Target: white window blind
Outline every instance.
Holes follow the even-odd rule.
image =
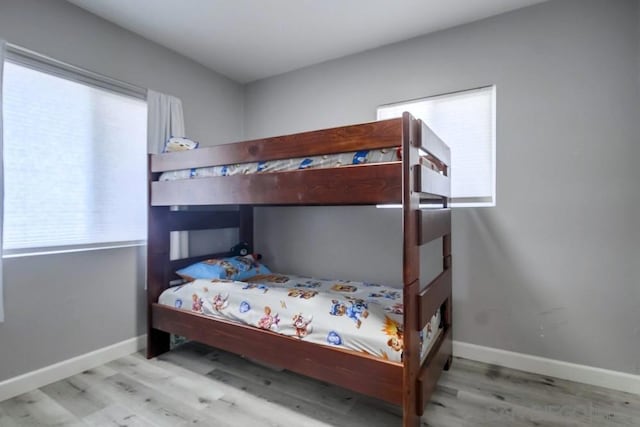
[[[3,250],[5,255],[69,248],[89,247],[144,240],[146,236],[146,126],[147,107],[144,100],[83,82],[79,79],[61,77],[64,73],[50,73],[12,62],[6,62],[3,87],[5,189]]]
[[[408,111],[415,117],[424,121],[451,149],[451,181],[453,206],[495,206],[496,197],[495,190],[495,86],[487,87],[392,104],[379,107],[377,111],[377,119],[387,119],[401,116],[404,111]]]

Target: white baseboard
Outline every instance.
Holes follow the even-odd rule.
[[[640,394],[640,375],[636,375],[577,364],[498,349],[463,342],[453,341],[453,352],[454,356],[481,362],[533,373],[572,381],[636,394]]]
[[[141,335],[70,359],[33,371],[0,382],[0,402],[24,393],[41,387],[103,364],[138,351],[146,346],[146,335]]]
[[[477,345],[458,341],[453,341],[453,348],[454,356],[504,367],[577,382],[636,394],[640,394],[640,375],[636,375],[577,364]],[[41,387],[138,351],[146,346],[146,335],[141,335],[31,372],[15,377],[0,382],[0,402],[24,393]]]

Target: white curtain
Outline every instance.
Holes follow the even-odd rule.
[[[186,137],[184,117],[181,99],[172,96],[157,92],[149,89],[147,94],[148,114],[148,149],[149,153],[161,153],[168,138],[175,137]],[[171,232],[171,246],[170,259],[176,259],[184,258],[188,256],[188,232]]]
[[[0,323],[4,321],[3,281],[2,252],[2,243],[4,203],[4,171],[3,142],[2,98],[3,84],[3,73],[6,50],[6,43],[4,40],[0,40]]]

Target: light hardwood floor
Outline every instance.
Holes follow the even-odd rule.
[[[285,371],[277,371],[199,344],[188,343],[155,360],[148,361],[140,354],[132,355],[0,403],[0,427],[53,425],[60,426],[127,426],[131,427],[200,425],[205,426],[347,426],[388,427],[400,425],[401,419],[397,408],[351,392]],[[452,370],[444,374],[423,419],[423,425],[436,427],[483,426],[640,426],[640,396],[599,388],[459,359],[455,359]]]

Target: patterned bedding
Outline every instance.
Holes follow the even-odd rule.
[[[260,173],[267,172],[276,172],[318,168],[328,168],[351,165],[357,165],[369,163],[384,163],[401,160],[400,148],[396,147],[382,149],[366,150],[326,155],[258,162],[189,169],[165,172],[160,176],[159,181],[168,181],[185,179]]]
[[[254,326],[322,345],[339,347],[375,356],[389,361],[400,362],[402,358],[403,341],[402,294],[401,290],[376,284],[348,281],[317,279],[278,274],[254,276],[246,282],[200,279],[165,290],[159,298],[159,303],[185,310]],[[440,331],[440,309],[421,333],[422,357],[426,356],[431,345]]]

